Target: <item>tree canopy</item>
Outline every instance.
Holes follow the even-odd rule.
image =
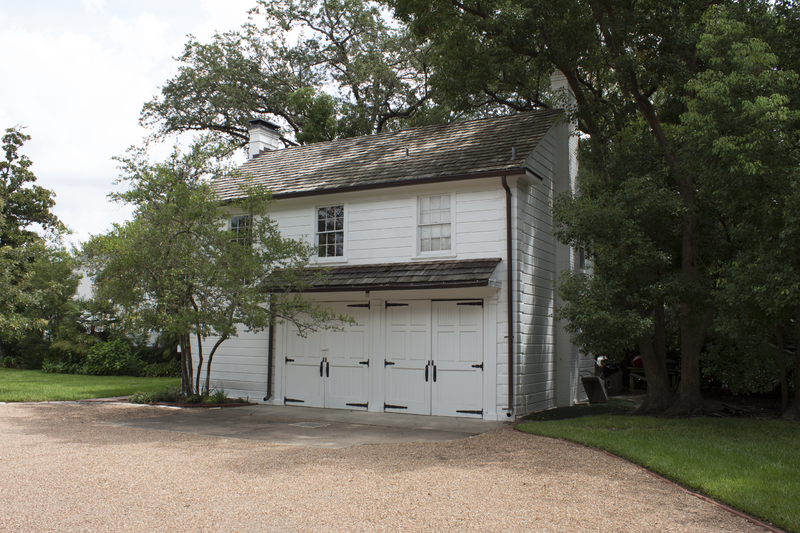
[[[736,264],[753,265],[743,252],[769,253],[746,242],[775,242],[773,231],[789,237],[788,219],[777,217],[768,222],[758,210],[776,211],[797,180],[796,118],[798,14],[794,1],[707,2],[688,0],[631,4],[614,0],[571,0],[555,4],[541,0],[493,1],[389,0],[395,11],[420,36],[429,39],[432,55],[430,83],[442,100],[457,109],[496,104],[520,111],[555,102],[548,89],[550,73],[563,71],[577,104],[569,110],[582,132],[578,196],[561,198],[555,207],[562,242],[586,247],[596,268],[592,279],[578,274],[562,277],[559,288],[567,303],[558,316],[568,319],[584,351],[597,354],[639,349],[648,375],[648,395],[643,412],[691,412],[704,404],[700,395],[700,364],[709,334],[730,315],[719,302],[721,285],[733,285]],[[666,381],[666,352],[673,338],[679,347],[683,377],[674,397]],[[757,289],[757,285],[737,285],[736,291]]]
[[[158,135],[198,130],[241,145],[248,140],[247,122],[256,116],[269,117],[285,125],[291,133],[285,142],[302,144],[368,134],[397,128],[400,124],[413,125],[449,120],[449,112],[432,104],[428,81],[429,51],[401,24],[390,20],[377,3],[358,0],[259,0],[250,13],[250,21],[239,30],[216,34],[210,43],[201,43],[191,35],[179,60],[181,66],[178,75],[166,82],[159,95],[143,106],[141,124],[155,129]]]
[[[126,191],[110,194],[111,199],[134,206],[134,220],[115,225],[109,233],[92,237],[85,245],[83,253],[95,282],[97,297],[113,302],[127,328],[170,334],[180,338],[183,371],[183,392],[188,395],[201,391],[200,376],[204,361],[203,340],[213,336],[216,340],[206,363],[205,391],[209,389],[210,366],[217,347],[241,331],[261,331],[276,320],[294,322],[300,330],[334,323],[336,318],[325,308],[311,303],[297,293],[314,280],[304,269],[313,250],[308,244],[281,237],[268,215],[269,194],[257,187],[247,188],[245,199],[225,205],[215,196],[210,181],[233,170],[219,159],[229,149],[216,143],[196,142],[186,154],[177,150],[164,162],[151,162],[147,148],[133,148],[119,159],[121,174],[119,181],[127,185]],[[193,384],[192,336],[197,339],[198,354],[196,380]],[[237,216],[235,225],[227,226],[231,215]]]
[[[19,151],[30,138],[20,127],[7,128],[2,140],[5,157],[0,163],[0,353],[23,360],[27,358],[19,344],[31,335],[40,337],[58,327],[58,316],[65,301],[71,299],[77,287],[78,277],[73,274],[74,260],[66,251],[61,241],[65,228],[51,210],[55,204],[53,192],[33,184],[37,180],[31,169],[32,161]]]

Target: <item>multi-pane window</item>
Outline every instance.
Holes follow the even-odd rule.
[[[251,216],[235,216],[230,218],[230,230],[233,235],[232,242],[236,242],[243,245],[251,243]]]
[[[344,256],[344,205],[318,208],[317,213],[317,235],[318,257],[340,257]]]
[[[423,197],[419,198],[419,218],[420,252],[445,251],[451,249],[451,211],[449,194],[439,196]]]

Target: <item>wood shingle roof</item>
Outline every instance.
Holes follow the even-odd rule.
[[[390,290],[423,288],[472,287],[487,286],[494,271],[502,259],[496,258],[481,259],[434,261],[406,263],[396,263],[324,267],[327,273],[325,282],[315,282],[312,287],[304,292],[326,291],[324,292],[375,290],[385,289]]]
[[[454,176],[477,177],[492,173],[522,171],[525,159],[535,148],[559,117],[559,111],[543,110],[485,119],[422,127],[263,152],[240,167],[240,175],[218,179],[213,185],[223,201],[242,196],[240,185],[250,177],[254,183],[265,185],[277,198],[325,193],[357,187],[374,187]]]

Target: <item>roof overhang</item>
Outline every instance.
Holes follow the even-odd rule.
[[[495,282],[492,276],[501,259],[497,258],[483,259],[435,261],[422,261],[418,262],[316,267],[307,270],[314,273],[323,268],[325,272],[324,281],[314,281],[311,287],[306,288],[303,292],[337,292],[428,289],[444,289],[492,286]]]
[[[456,181],[491,178],[505,176],[524,176],[531,172],[528,168],[522,167],[500,171],[490,171],[419,178],[395,180],[349,186],[333,187],[300,191],[295,192],[274,194],[273,199],[284,199],[314,196],[390,188]]]

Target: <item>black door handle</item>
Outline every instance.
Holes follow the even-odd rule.
[[[326,362],[326,377],[329,377],[329,369],[330,367],[329,362]]]
[[[425,381],[428,382],[429,378],[429,367],[427,364],[425,367]]]
[[[437,368],[435,364],[433,367],[433,381],[436,382],[437,380]]]
[[[323,373],[324,359],[323,359],[320,364],[320,377],[323,377]]]

